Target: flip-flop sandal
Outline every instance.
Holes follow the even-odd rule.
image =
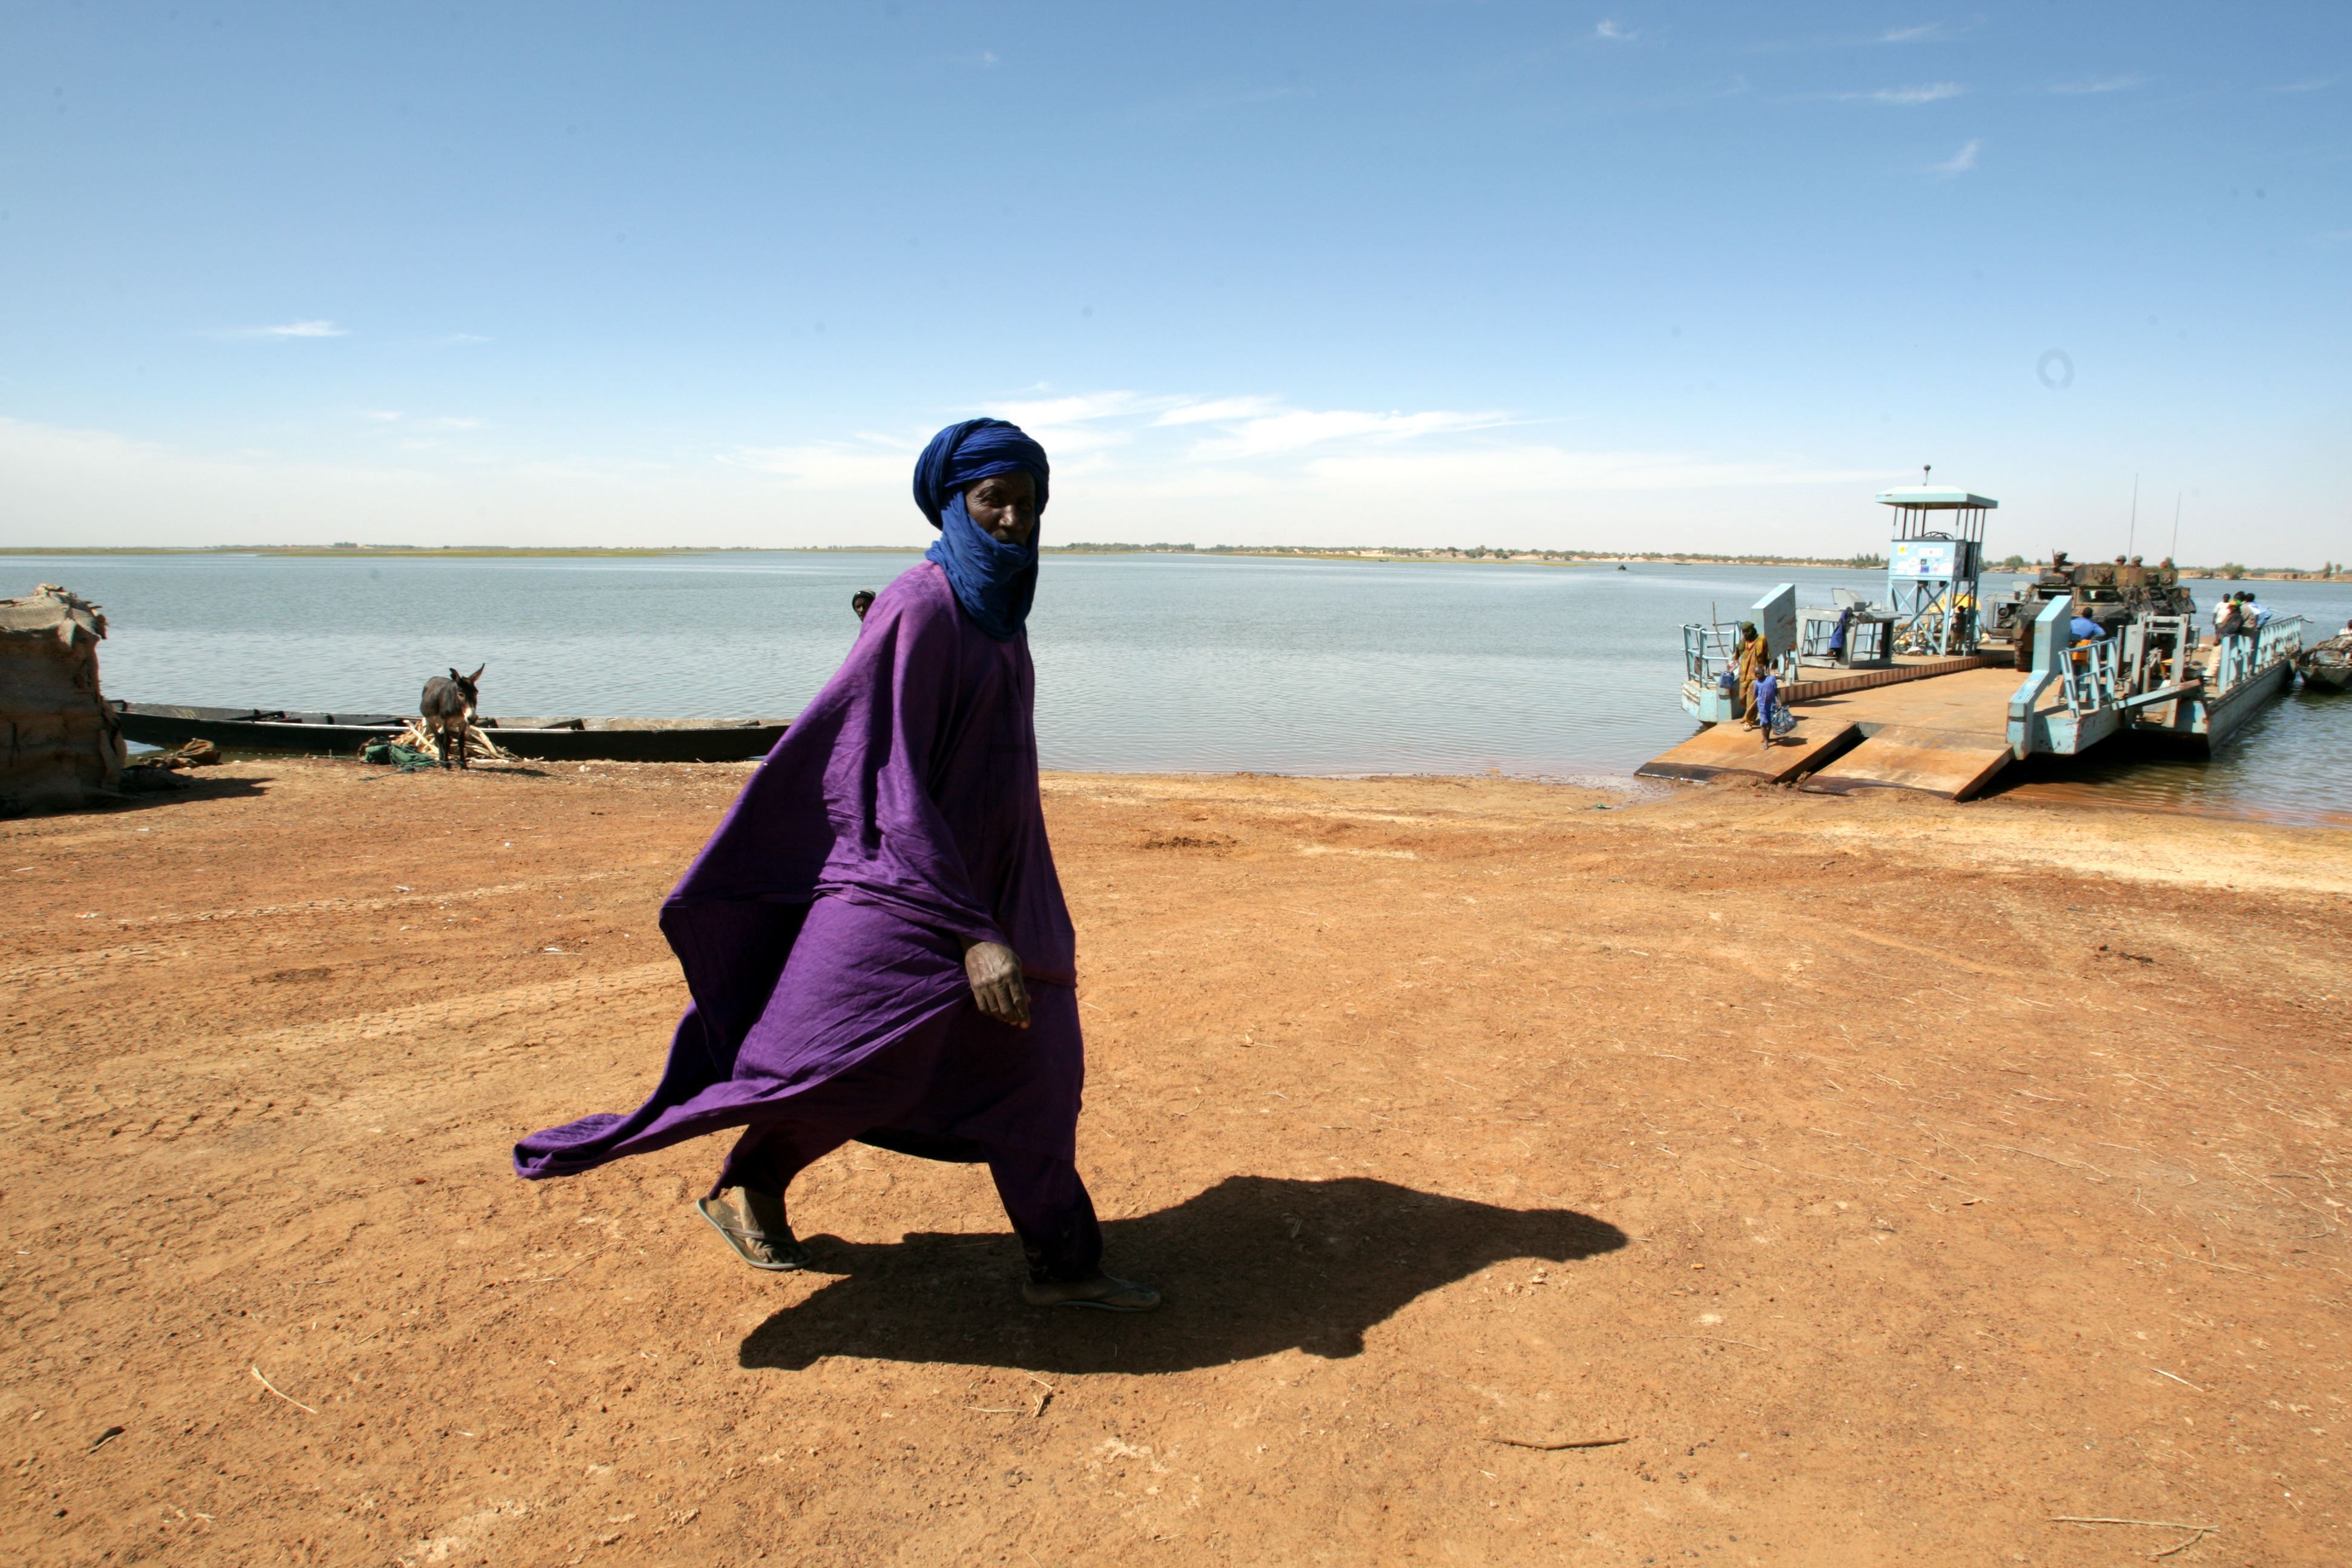
[[[796,1271],[808,1268],[814,1259],[807,1248],[788,1235],[782,1247],[778,1247],[773,1238],[764,1232],[741,1230],[724,1224],[705,1206],[712,1201],[707,1198],[694,1202],[693,1208],[719,1234],[739,1258],[751,1267],[765,1271]],[[782,1255],[781,1260],[772,1261],[756,1257],[747,1249],[746,1242],[757,1239]]]

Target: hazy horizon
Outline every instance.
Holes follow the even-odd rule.
[[[1438,552],[1476,552],[1491,559],[1563,558],[1568,564],[1601,564],[1617,561],[1670,563],[1685,559],[1692,564],[1780,563],[1877,570],[1885,564],[1884,551],[1834,556],[1791,552],[1711,552],[1664,547],[1638,550],[1543,547],[1509,544],[1308,544],[1278,541],[1204,545],[1166,541],[1080,541],[1040,545],[1046,553],[1307,554],[1318,557],[1382,554],[1414,556]],[[176,545],[0,545],[0,558],[196,553],[283,553],[321,556],[507,555],[684,554],[772,552],[920,555],[926,547],[920,542],[773,544],[508,544],[494,542],[441,544],[367,542],[224,542]],[[2314,577],[2345,573],[2343,563],[2185,561],[2175,563],[2183,573],[2194,575],[2240,567],[2251,573],[2294,573]],[[1987,557],[1987,573],[2014,574],[2008,554]],[[2015,552],[2022,566],[2038,568],[2048,557]],[[2078,563],[2095,563],[2107,557],[2076,557]]]

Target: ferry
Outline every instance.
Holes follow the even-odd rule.
[[[1925,484],[1883,490],[1874,499],[1896,512],[1884,604],[1841,589],[1829,605],[1800,607],[1794,584],[1781,584],[1748,610],[1796,724],[1793,735],[1768,735],[1746,724],[1735,628],[1716,623],[1685,625],[1683,707],[1702,731],[1636,771],[1643,776],[1695,780],[1736,773],[1825,794],[1895,787],[1957,800],[1979,795],[2006,768],[2032,754],[2075,755],[2125,734],[2207,754],[2292,684],[2305,647],[2302,617],[2274,616],[2252,633],[2215,640],[2170,563],[2077,566],[2060,554],[2028,584],[1985,610],[1979,594],[1986,519],[1999,501],[1969,490]],[[2078,616],[2101,628],[2096,638],[2074,635]]]

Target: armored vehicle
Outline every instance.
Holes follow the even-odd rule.
[[[2137,557],[2118,557],[2112,563],[2074,563],[2059,550],[2033,580],[1990,602],[1980,635],[1980,650],[1989,653],[2011,652],[2021,668],[2030,667],[2030,628],[2043,605],[2063,594],[2073,595],[2078,613],[2098,623],[2112,638],[2126,624],[2144,615],[2194,617],[2197,606],[2169,557],[2151,567]]]

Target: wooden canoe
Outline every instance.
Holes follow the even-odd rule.
[[[478,717],[476,723],[503,749],[523,759],[565,762],[719,762],[757,760],[772,749],[787,727],[786,720],[738,720],[528,717]],[[125,740],[166,748],[201,738],[226,751],[354,755],[365,742],[394,734],[410,722],[407,715],[185,706],[118,701],[111,703]]]

